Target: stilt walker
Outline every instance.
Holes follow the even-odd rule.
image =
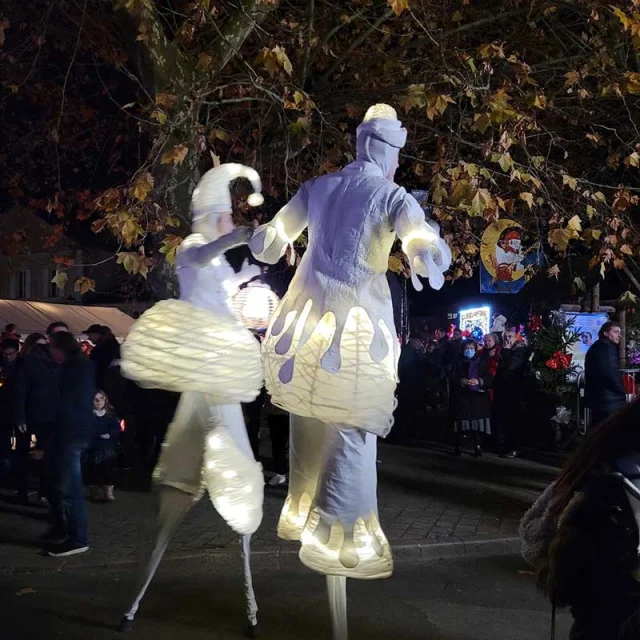
[[[249,559],[250,536],[261,523],[264,485],[261,465],[253,458],[240,403],[253,400],[263,387],[259,344],[232,312],[231,299],[242,283],[260,274],[260,267],[244,265],[240,273],[235,273],[224,257],[224,252],[247,242],[251,233],[247,228],[233,228],[229,182],[243,176],[251,181],[255,191],[249,198],[249,205],[262,204],[260,178],[255,170],[236,164],[225,164],[206,173],[193,194],[193,231],[179,248],[176,261],[180,290],[180,299],[159,302],[137,321],[122,348],[122,372],[142,386],[181,392],[180,401],[166,437],[153,479],[160,487],[160,508],[156,541],[141,578],[135,600],[121,623],[122,631],[130,628],[140,603],[155,573],[174,531],[191,508],[207,490],[215,508],[233,530],[239,533],[250,632],[257,632],[257,608],[252,586]]]
[[[260,261],[276,263],[288,247],[308,226],[308,246],[287,293],[271,321],[263,346],[263,362],[267,387],[274,403],[291,413],[290,488],[277,530],[281,538],[301,541],[300,560],[308,567],[326,576],[335,640],[346,639],[346,578],[373,579],[390,577],[393,567],[391,549],[378,520],[376,455],[377,437],[385,437],[392,428],[399,349],[390,292],[386,277],[389,254],[397,234],[401,239],[411,267],[413,284],[419,291],[422,287],[417,276],[428,278],[432,287],[439,290],[451,261],[451,252],[439,235],[438,226],[426,221],[423,210],[414,198],[392,181],[407,134],[390,105],[377,105],[369,109],[357,132],[357,160],[342,170],[304,183],[292,200],[269,223],[258,228],[250,242],[251,250]]]

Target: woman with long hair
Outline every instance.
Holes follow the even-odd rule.
[[[640,401],[636,401],[595,429],[564,468],[560,475],[525,516],[521,528],[524,556],[538,567],[538,584],[556,606],[570,606],[574,620],[570,640],[629,640],[640,638],[640,583],[638,579],[640,535]]]

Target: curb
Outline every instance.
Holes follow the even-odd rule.
[[[414,563],[467,558],[477,558],[506,555],[516,555],[520,553],[520,537],[512,536],[499,538],[447,542],[428,544],[401,544],[392,546],[393,559],[397,566],[408,562]],[[118,560],[92,561],[91,556],[82,556],[89,562],[77,562],[76,558],[57,560],[35,555],[33,564],[26,564],[13,568],[3,567],[0,572],[14,574],[61,572],[65,570],[80,571],[100,569],[118,571],[139,565],[139,559],[126,558]],[[292,561],[297,561],[299,548],[296,544],[285,547],[278,547],[267,549],[253,549],[251,553],[251,563],[254,568],[267,567],[278,570],[287,568]],[[231,553],[230,547],[223,550],[201,551],[185,553],[177,552],[167,553],[163,559],[163,563],[183,562],[193,560],[199,560],[207,564],[228,563],[230,557],[239,557],[239,553]]]

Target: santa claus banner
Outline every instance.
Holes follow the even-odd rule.
[[[541,257],[538,247],[526,249],[522,246],[522,230],[521,225],[512,220],[503,219],[495,222],[488,226],[483,235],[481,247],[480,282],[480,293],[500,293],[511,294],[519,292],[524,286],[528,279],[528,267],[540,263]]]

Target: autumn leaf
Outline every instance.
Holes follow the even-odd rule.
[[[633,152],[632,154],[625,159],[625,165],[628,167],[639,167],[640,165],[640,154],[637,152]]]
[[[555,277],[557,280],[560,272],[560,268],[559,265],[555,264],[547,270],[547,276],[550,278]]]
[[[198,55],[198,66],[205,71],[209,71],[211,67],[213,60],[212,56],[201,51]]]
[[[498,159],[498,163],[501,169],[507,174],[513,167],[513,159],[509,153],[505,153],[500,155]]]
[[[31,595],[37,593],[37,590],[34,589],[30,587],[24,587],[26,588],[22,588],[15,594],[16,596]]]
[[[154,184],[154,177],[148,172],[143,175],[138,176],[131,191],[131,195],[141,201],[145,201]]]
[[[630,291],[627,291],[618,298],[618,302],[625,304],[635,305],[637,303],[638,299],[636,295]]]
[[[151,118],[157,121],[159,124],[163,124],[167,122],[167,115],[162,111],[158,110],[154,110],[151,114]]]
[[[485,113],[480,114],[475,114],[474,119],[474,126],[480,133],[484,134],[487,129],[491,123],[491,119],[489,115]]]
[[[633,249],[627,244],[625,244],[620,247],[620,252],[624,254],[632,256],[633,254]]]
[[[177,103],[178,99],[176,95],[168,93],[158,92],[155,98],[156,105],[163,107],[167,109],[172,109]]]
[[[161,164],[166,164],[181,165],[185,159],[187,155],[189,150],[187,146],[182,144],[178,144],[170,150],[162,154]]]
[[[456,102],[447,94],[436,94],[430,91],[427,95],[427,106],[426,113],[429,120],[433,120],[436,116],[444,114],[449,104],[453,104]]]
[[[576,276],[573,280],[573,283],[576,289],[581,292],[585,292],[586,290],[586,285],[584,281],[580,277]]]
[[[149,269],[146,259],[138,252],[120,252],[116,255],[117,263],[118,264],[122,265],[127,272],[132,275],[139,274],[146,278]]]
[[[532,193],[528,192],[521,192],[519,195],[520,199],[527,203],[530,209],[532,209],[534,205],[534,197]]]
[[[578,215],[574,215],[569,221],[567,224],[567,228],[574,231],[578,233],[582,231],[582,226],[580,218]]]
[[[569,71],[564,76],[566,80],[565,84],[565,88],[570,88],[578,82],[580,78],[580,74],[576,71]]]
[[[577,188],[577,180],[574,178],[566,174],[563,174],[562,177],[563,186],[567,186],[571,189],[575,191]]]
[[[79,293],[83,295],[90,291],[95,291],[95,287],[96,285],[95,280],[84,276],[76,279],[74,283],[74,291]]]
[[[587,205],[586,208],[586,212],[589,219],[591,219],[596,213],[596,209],[591,205]]]
[[[167,260],[171,264],[175,264],[176,257],[178,248],[183,241],[183,238],[177,235],[169,234],[163,240],[160,249],[159,248],[160,253],[164,254]]]
[[[63,290],[65,289],[68,280],[68,276],[66,272],[58,270],[56,270],[55,276],[52,278],[51,283],[55,284],[58,289]]]
[[[388,5],[392,10],[396,16],[400,16],[403,12],[409,8],[408,0],[388,0]]]
[[[558,228],[550,231],[549,230],[548,237],[549,244],[560,252],[566,252],[570,240],[575,238],[577,234],[571,230]]]
[[[469,211],[470,216],[482,216],[486,208],[493,206],[493,199],[490,193],[487,189],[478,189],[473,197]]]
[[[261,50],[256,60],[256,64],[262,64],[267,72],[272,76],[276,74],[281,68],[289,75],[291,75],[293,70],[292,65],[284,49],[281,46],[277,45],[270,49],[266,47]]]
[[[427,94],[424,84],[411,84],[408,88],[406,94],[399,98],[398,102],[400,107],[404,109],[405,113],[407,113],[414,108],[422,108],[426,106],[427,102]]]

